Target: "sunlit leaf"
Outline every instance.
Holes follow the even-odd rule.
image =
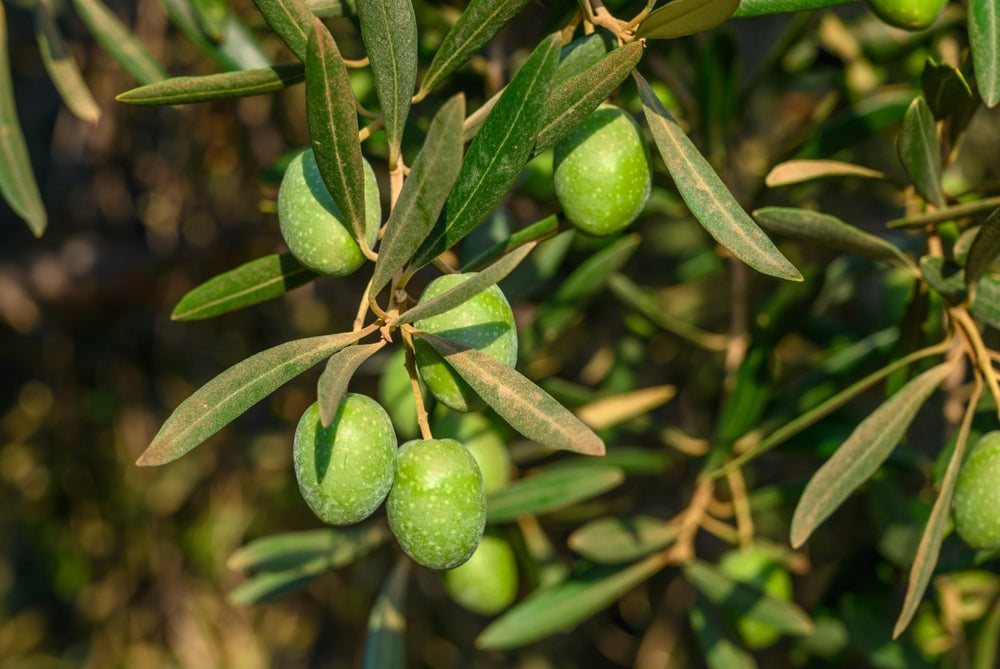
[[[532,242],[539,242],[549,239],[559,233],[563,229],[560,225],[558,217],[553,214],[514,233],[506,239],[498,242],[467,262],[462,268],[462,272],[478,271],[520,247]]]
[[[176,459],[187,453],[283,384],[362,336],[363,332],[352,332],[297,340],[285,343],[254,355],[234,365],[201,387],[179,405],[163,425],[148,447],[136,462],[139,466],[161,465]]]
[[[637,389],[616,395],[600,398],[574,411],[578,418],[595,430],[602,430],[622,423],[632,418],[644,415],[672,399],[676,394],[676,387],[672,385],[660,385]]]
[[[877,470],[901,439],[919,410],[954,367],[953,362],[944,362],[924,372],[910,381],[860,423],[848,438],[808,482],[793,515],[790,534],[792,546],[798,549],[821,523],[836,510],[845,499]]]
[[[700,595],[695,600],[689,610],[691,626],[704,653],[706,666],[710,669],[756,669],[757,665],[750,653],[743,649],[735,639],[736,635],[720,610]]]
[[[189,0],[158,0],[165,10],[171,20],[181,31],[189,39],[204,53],[208,55],[226,70],[252,70],[270,66],[272,63],[253,34],[242,21],[236,12],[228,12],[222,41],[217,44],[208,39],[201,30]]]
[[[226,565],[229,569],[255,572],[268,571],[283,571],[304,565],[320,558],[326,561],[327,568],[332,569],[347,565],[363,556],[389,539],[391,535],[385,523],[374,523],[334,529],[330,528],[286,533],[263,537],[237,549],[228,559]]]
[[[1000,100],[1000,7],[995,0],[969,0],[967,7],[968,33],[977,85],[981,98],[988,107],[994,107]]]
[[[673,0],[649,14],[640,24],[636,32],[636,39],[672,39],[705,31],[718,26],[729,18],[740,4],[740,0]]]
[[[368,619],[362,661],[362,669],[406,669],[406,618],[405,613],[406,591],[410,569],[412,562],[406,558],[400,558],[385,581]]]
[[[168,75],[160,63],[151,55],[146,47],[101,0],[73,0],[73,5],[77,13],[101,47],[108,53],[140,84],[149,84],[165,79]]]
[[[253,0],[255,4],[269,25],[299,60],[303,62],[307,60],[307,45],[309,41],[315,16],[305,5],[301,0]]]
[[[6,18],[3,5],[0,3],[0,194],[15,213],[23,219],[36,237],[41,237],[47,225],[47,216],[32,168],[24,136],[18,118],[15,104],[8,52],[9,51]]]
[[[518,647],[571,628],[602,610],[665,567],[667,562],[663,554],[655,554],[638,563],[619,569],[597,568],[573,576],[557,584],[539,589],[510,609],[486,628],[476,640],[477,647],[495,650]]]
[[[932,112],[923,97],[918,96],[907,109],[897,142],[897,149],[899,157],[918,193],[939,208],[944,206],[944,197],[941,187],[941,149]]]
[[[852,177],[878,179],[885,179],[885,174],[879,171],[853,164],[834,160],[791,160],[779,164],[772,168],[764,180],[769,187],[775,187],[794,184],[821,178],[844,177]]]
[[[346,67],[336,44],[331,35],[318,18],[314,17],[308,43],[308,56],[306,60],[306,110],[311,143],[322,179],[338,209],[344,217],[344,223],[352,232],[356,241],[364,250],[368,245],[366,230],[364,177],[362,157],[358,137],[358,126],[354,94]]]
[[[227,72],[208,75],[174,77],[136,88],[120,94],[116,97],[117,101],[134,105],[176,105],[250,96],[275,92],[303,81],[305,77],[305,69],[303,63],[293,63],[257,69]]]
[[[780,252],[736,201],[726,186],[658,99],[644,78],[636,72],[634,75],[638,84],[646,118],[658,149],[679,191],[692,213],[712,236],[739,259],[760,272],[781,278],[802,281],[802,275]]]
[[[329,427],[337,413],[340,404],[346,393],[350,380],[358,368],[368,359],[385,345],[385,341],[381,340],[373,344],[348,346],[336,352],[329,358],[326,366],[318,381],[317,390],[317,397],[322,427]]]
[[[465,10],[437,48],[434,57],[421,82],[416,98],[421,99],[449,75],[464,64],[488,42],[515,16],[528,4],[528,0],[471,0]]]
[[[229,598],[232,603],[238,606],[248,606],[272,600],[307,585],[318,577],[326,572],[329,568],[324,558],[318,558],[287,570],[272,572],[262,572],[252,577],[230,592]]]
[[[377,94],[382,110],[382,116],[389,148],[389,169],[395,169],[399,154],[399,148],[415,85],[417,72],[417,26],[412,0],[356,0],[362,36],[371,66]]]
[[[965,280],[967,288],[972,291],[1000,253],[1000,208],[992,212],[980,227],[969,249],[965,263]]]
[[[487,523],[507,523],[525,514],[540,514],[568,507],[578,502],[596,497],[624,483],[624,473],[618,468],[596,466],[586,469],[567,468],[563,469],[557,468],[515,481],[488,496],[487,503]]]
[[[518,432],[544,446],[573,451],[588,455],[600,455],[604,453],[604,442],[589,428],[548,394],[521,374],[486,354],[447,339],[418,331],[416,334],[432,345],[481,398]]]
[[[35,33],[42,61],[50,78],[68,109],[80,119],[95,124],[102,113],[91,93],[73,56],[67,47],[60,31],[50,12],[49,0],[35,0]]]
[[[567,545],[578,554],[597,563],[606,564],[615,564],[637,560],[666,547],[673,543],[679,533],[679,525],[652,516],[641,516],[623,517],[612,516],[591,521],[574,531],[567,540]]]
[[[316,15],[322,17],[332,17],[351,16],[356,14],[356,4],[355,0],[304,0],[304,4]]]
[[[502,95],[468,149],[455,184],[448,197],[441,216],[418,250],[406,273],[411,274],[454,245],[485,219],[507,193],[529,158],[540,118],[544,110],[549,91],[549,85],[558,61],[560,35],[556,34],[543,40],[517,73]]]
[[[806,11],[850,3],[856,0],[742,0],[733,15],[734,18],[760,16],[780,13]]]

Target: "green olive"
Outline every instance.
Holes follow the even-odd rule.
[[[734,580],[757,588],[778,599],[790,600],[793,594],[792,581],[786,569],[759,547],[750,546],[739,550],[730,551],[724,555],[719,564],[720,571]],[[748,648],[758,650],[773,645],[781,636],[780,630],[745,616],[736,621],[737,630]]]
[[[517,334],[512,310],[500,288],[494,285],[460,305],[442,314],[417,321],[414,325],[419,329],[461,343],[487,354],[512,368],[517,362]],[[416,337],[414,348],[419,375],[435,398],[451,409],[461,412],[475,411],[485,405],[475,392],[426,341]],[[474,273],[441,276],[429,283],[421,297],[422,302],[437,296],[471,278]]]
[[[389,417],[379,404],[367,396],[348,393],[341,402],[330,427],[321,426],[318,403],[314,403],[305,411],[296,428],[293,450],[294,467],[301,495],[319,519],[331,525],[348,525],[361,521],[373,513],[387,496],[393,481],[397,447],[396,437]]]
[[[651,164],[648,148],[640,127],[628,113],[616,107],[606,104],[601,106],[556,145],[554,151],[554,184],[556,195],[568,220],[581,232],[594,236],[613,235],[631,224],[640,214],[651,192]]]
[[[323,182],[312,150],[308,149],[294,158],[289,164],[281,183],[278,196],[278,216],[281,235],[292,254],[306,267],[320,274],[337,277],[347,275],[355,271],[363,264],[365,259],[353,235]],[[370,247],[376,242],[381,220],[381,208],[376,180],[370,164],[363,158],[366,220],[366,238]]]
[[[451,438],[407,441],[399,449],[394,480],[386,502],[387,519],[391,530],[402,550],[417,563],[428,568],[440,570],[453,568],[465,562],[473,554],[484,533],[486,514],[485,494],[483,480],[474,458],[463,445]]]
[[[962,465],[956,485],[953,501],[953,513],[957,534],[973,549],[988,549],[1000,547],[1000,431],[994,431],[984,435],[978,440]]]
[[[482,615],[492,615],[508,607],[516,598],[518,587],[518,575],[516,559],[513,550],[508,542],[497,536],[486,534],[473,554],[464,564],[444,572],[444,582],[449,595],[458,603],[469,610]]]
[[[946,4],[948,0],[867,0],[868,6],[872,12],[888,25],[911,31],[925,30],[931,26]]]
[[[478,412],[459,414],[449,413],[434,421],[432,431],[436,437],[455,439],[464,445],[474,457],[482,473],[486,493],[490,494],[507,486],[511,478],[511,462],[504,438],[490,419]]]

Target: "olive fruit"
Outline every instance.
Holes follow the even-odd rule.
[[[753,586],[771,596],[779,599],[790,600],[793,594],[792,581],[786,569],[761,548],[752,546],[728,552],[720,559],[719,568],[721,572],[735,581]],[[737,630],[748,648],[758,650],[772,645],[781,637],[781,632],[772,626],[745,616],[736,621]]]
[[[986,549],[1000,546],[1000,431],[993,431],[986,434],[978,440],[962,465],[956,485],[953,501],[953,513],[957,534],[973,549]]]
[[[301,495],[318,518],[331,525],[347,525],[361,521],[371,515],[387,496],[393,481],[397,448],[396,437],[389,417],[378,403],[364,395],[348,393],[341,402],[330,426],[325,428],[321,425],[318,403],[313,403],[302,415],[295,432],[293,450],[294,467]]]
[[[509,543],[501,537],[486,534],[473,554],[464,564],[444,572],[444,581],[447,592],[457,603],[474,612],[483,615],[492,615],[508,607],[516,597],[518,588],[518,573],[515,555]]]
[[[399,449],[394,480],[386,502],[387,519],[391,530],[402,550],[418,564],[433,569],[450,569],[463,563],[473,554],[484,533],[486,514],[485,493],[482,477],[474,458],[463,445],[451,438],[407,441]]]
[[[461,414],[449,413],[433,422],[433,434],[439,438],[452,438],[462,443],[475,459],[480,469],[487,495],[505,487],[511,479],[511,460],[503,437],[489,418],[479,413],[469,413]]]
[[[444,313],[416,321],[415,326],[419,329],[460,343],[489,355],[512,368],[517,362],[517,335],[512,309],[499,287],[494,285],[462,304]],[[482,400],[432,346],[418,337],[414,342],[415,358],[420,377],[434,397],[448,407],[459,412],[473,411],[485,406]],[[420,297],[422,302],[437,296],[471,278],[475,273],[442,275],[429,283]]]
[[[622,230],[636,219],[645,205],[651,191],[651,165],[649,152],[640,127],[627,112],[604,103],[554,147],[554,189],[566,217],[580,231],[591,236],[607,236]]]
[[[942,10],[948,0],[867,0],[868,6],[872,12],[888,25],[907,30],[914,31],[924,30],[930,27]]]
[[[312,150],[308,149],[294,158],[288,166],[281,183],[277,203],[279,225],[282,237],[294,257],[307,268],[320,274],[337,277],[347,275],[357,270],[365,259],[351,231],[324,184]],[[366,238],[370,247],[376,242],[381,219],[381,207],[376,179],[370,164],[363,158],[366,220]]]

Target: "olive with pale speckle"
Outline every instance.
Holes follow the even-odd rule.
[[[957,534],[973,549],[988,549],[1000,547],[1000,431],[993,431],[982,436],[976,443],[962,466],[956,486],[953,501],[953,513]]]

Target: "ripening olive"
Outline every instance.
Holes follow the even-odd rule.
[[[365,259],[352,233],[324,184],[312,150],[308,149],[294,158],[288,166],[279,189],[277,206],[281,234],[290,251],[302,265],[320,274],[337,277],[347,275],[357,270]],[[366,220],[366,238],[370,247],[376,242],[381,219],[381,208],[377,183],[371,165],[363,158]]]
[[[464,563],[444,573],[444,582],[449,595],[462,606],[481,615],[492,615],[502,610],[511,604],[516,597],[518,586],[518,575],[516,559],[513,550],[508,542],[501,537],[488,534],[483,537],[473,555]]]
[[[370,397],[349,392],[341,402],[330,427],[321,426],[318,403],[314,403],[305,411],[296,428],[293,450],[294,467],[301,495],[319,519],[331,525],[347,525],[361,521],[371,515],[386,497],[392,484],[395,467],[397,441],[390,419],[383,408]]]
[[[868,6],[872,12],[888,25],[907,30],[914,31],[925,30],[931,26],[946,4],[948,0],[867,0]]]
[[[568,220],[581,232],[594,236],[605,236],[617,233],[635,220],[643,209],[651,191],[651,163],[648,149],[640,127],[627,112],[604,103],[554,147],[554,186],[557,197]]]
[[[480,413],[473,412],[462,414],[449,413],[433,422],[432,431],[437,438],[452,438],[463,444],[476,460],[481,472],[487,495],[505,487],[511,479],[511,460],[503,437],[489,418]]]
[[[973,549],[988,549],[1000,546],[1000,431],[994,431],[984,435],[978,440],[962,465],[956,485],[953,501],[953,513],[957,534]]]

